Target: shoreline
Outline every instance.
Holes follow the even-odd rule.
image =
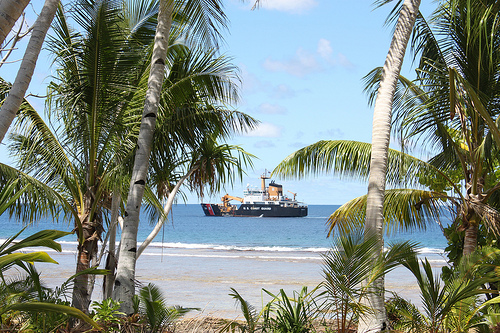
[[[275,294],[282,288],[289,296],[306,285],[310,291],[322,281],[322,262],[320,253],[308,252],[286,252],[274,253],[258,251],[241,251],[202,249],[175,249],[167,248],[162,255],[154,254],[144,255],[139,258],[136,269],[136,280],[144,285],[152,283],[159,287],[169,305],[178,305],[191,308],[200,308],[201,312],[193,311],[188,314],[187,318],[202,316],[230,319],[241,318],[241,311],[230,294],[232,288],[236,289],[244,298],[259,311],[270,299],[261,289],[266,289]],[[76,257],[73,251],[65,251],[61,253],[48,252],[60,265],[41,263],[35,264],[40,271],[42,281],[49,287],[59,286],[69,277],[74,274]],[[386,289],[394,292],[418,306],[420,302],[419,290],[414,278],[406,268],[398,267],[386,275]],[[437,274],[445,263],[441,256],[434,254],[426,254]],[[97,277],[93,296],[93,300],[100,301],[102,297],[102,278]]]

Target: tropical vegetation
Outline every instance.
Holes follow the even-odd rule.
[[[498,324],[498,297],[488,298],[483,297],[492,290],[483,288],[486,284],[499,281],[498,274],[492,272],[491,261],[500,259],[498,249],[485,249],[465,258],[454,272],[454,277],[445,282],[433,274],[433,269],[427,259],[418,260],[418,245],[407,242],[391,244],[374,266],[371,255],[378,251],[377,239],[373,237],[365,239],[362,232],[337,236],[332,245],[332,250],[324,255],[323,264],[323,280],[317,287],[310,291],[305,287],[299,292],[293,292],[293,296],[288,296],[283,289],[276,294],[263,290],[273,298],[258,312],[233,288],[230,296],[236,299],[245,321],[226,321],[221,324],[220,332],[319,332],[326,331],[351,332],[357,328],[364,313],[374,312],[373,308],[367,307],[363,301],[367,294],[374,291],[370,284],[386,273],[401,265],[408,269],[416,279],[422,304],[417,306],[395,294],[386,303],[389,326],[385,329],[401,332],[463,332],[471,330],[487,332]],[[361,281],[369,281],[368,285],[362,285]]]
[[[146,91],[151,48],[154,37],[158,2],[84,1],[74,3],[71,19],[79,25],[78,31],[71,28],[65,13],[60,7],[54,25],[54,35],[49,37],[49,48],[53,53],[58,70],[55,79],[51,84],[48,105],[48,123],[25,101],[20,110],[11,139],[11,149],[18,162],[17,168],[1,164],[4,181],[19,179],[18,186],[30,185],[21,199],[9,207],[10,212],[29,222],[45,214],[74,223],[79,242],[78,249],[77,273],[99,265],[102,255],[98,255],[98,248],[106,230],[115,224],[118,216],[111,208],[118,210],[127,192],[131,166],[140,123],[140,112]],[[230,179],[242,172],[241,158],[248,162],[247,153],[235,146],[214,144],[237,131],[243,131],[255,124],[255,120],[241,113],[229,109],[222,104],[236,99],[236,70],[226,57],[218,55],[215,50],[205,50],[189,44],[185,37],[187,26],[182,16],[192,11],[203,18],[206,13],[194,2],[187,6],[175,7],[180,11],[172,25],[165,81],[161,86],[161,100],[158,118],[161,125],[155,133],[156,140],[150,176],[155,182],[146,186],[145,202],[152,215],[163,216],[160,199],[171,193],[170,183],[179,181],[184,171],[191,186],[201,189],[207,185],[217,188],[216,181]],[[89,307],[93,286],[93,278],[87,274],[77,276],[72,299],[75,306],[84,311]],[[214,148],[219,146],[222,152],[207,165],[201,165],[209,141]],[[206,26],[200,25],[193,30],[207,35]],[[11,86],[4,82],[4,95]],[[108,262],[116,261],[117,253]],[[204,182],[212,175],[211,182]],[[169,200],[178,192],[178,187]]]
[[[42,230],[21,240],[16,240],[26,228],[5,240],[0,246],[0,322],[2,330],[21,331],[31,329],[37,331],[46,331],[54,329],[61,325],[65,325],[70,317],[78,318],[100,330],[99,325],[78,309],[68,306],[67,302],[61,301],[61,296],[64,292],[64,284],[59,290],[53,291],[43,287],[38,273],[34,266],[34,262],[58,263],[45,252],[41,251],[21,252],[29,248],[46,248],[61,252],[61,246],[55,240],[68,235],[70,233],[54,230]],[[27,187],[17,190],[17,180],[0,188],[0,215],[4,213],[27,189]],[[11,273],[17,269],[25,273],[21,276],[16,276]],[[75,278],[71,277],[68,282]]]
[[[163,226],[175,201],[188,189],[201,197],[241,178],[255,156],[225,140],[254,127],[258,121],[230,107],[238,100],[238,71],[229,58],[219,53],[218,44],[227,22],[220,0],[79,0],[64,6],[57,0],[48,0],[35,24],[20,75],[30,77],[50,22],[54,31],[47,39],[47,47],[53,57],[56,71],[49,86],[45,116],[22,98],[30,81],[9,83],[0,78],[0,142],[16,115],[8,143],[16,166],[0,164],[0,214],[5,211],[29,224],[44,216],[73,225],[78,244],[76,273],[56,289],[45,288],[33,262],[57,263],[43,251],[23,253],[30,246],[62,250],[56,240],[69,234],[49,229],[18,240],[24,229],[0,245],[0,314],[2,330],[39,332],[77,330],[162,332],[175,330],[175,322],[191,309],[168,306],[160,290],[154,284],[140,288],[136,295],[135,263]],[[259,312],[233,288],[230,294],[241,308],[245,322],[225,320],[220,332],[289,332],[397,330],[412,332],[442,332],[489,331],[499,327],[498,302],[500,252],[495,246],[500,224],[499,126],[498,89],[500,6],[498,1],[449,0],[440,2],[429,20],[418,12],[420,0],[399,0],[393,12],[398,21],[385,65],[365,76],[370,102],[375,101],[373,144],[341,140],[321,141],[289,155],[273,172],[286,178],[325,172],[369,181],[369,194],[346,203],[329,217],[330,234],[338,236],[323,258],[323,282],[310,290],[307,286],[296,292],[262,290],[270,299]],[[450,265],[437,277],[428,261],[419,261],[416,244],[392,244],[384,250],[382,232],[425,228],[427,221],[439,222],[444,211],[452,213],[454,223],[445,229],[454,252],[450,252]],[[422,303],[419,307],[396,295],[384,304],[383,276],[400,264],[416,278]],[[411,32],[411,44],[417,64],[415,80],[398,75]],[[142,205],[157,223],[151,235],[138,247],[137,233]],[[90,304],[96,276],[105,273],[103,300]],[[9,7],[9,15],[17,19],[29,1],[19,1],[19,7]],[[391,124],[393,134],[400,139],[401,150],[388,149]],[[416,145],[432,158],[418,158],[409,154]],[[14,27],[0,14],[0,33]],[[123,232],[119,249],[115,249],[118,224]],[[8,274],[14,267],[24,272],[20,279]],[[106,270],[97,270],[106,253]],[[12,6],[12,1],[3,1],[0,6]]]
[[[393,224],[387,230],[425,227],[424,221],[439,221],[439,216],[451,211],[454,218],[454,232],[463,233],[463,244],[458,244],[464,255],[470,255],[477,246],[477,236],[480,224],[496,238],[500,221],[497,206],[499,184],[496,173],[498,166],[498,109],[496,105],[498,60],[497,50],[498,36],[498,1],[469,2],[471,1],[442,1],[428,20],[420,13],[416,21],[411,44],[418,63],[415,81],[400,76],[394,97],[389,99],[389,107],[394,110],[393,134],[401,140],[402,152],[389,151],[388,144],[384,148],[395,158],[388,162],[388,184],[404,187],[381,192],[384,199],[379,202],[386,225]],[[375,172],[373,158],[377,158],[384,153],[376,148],[375,138],[371,146],[351,141],[322,141],[304,148],[290,155],[275,169],[275,173],[288,177],[301,177],[309,173],[329,172],[362,178],[373,177],[385,183],[386,170]],[[356,225],[367,225],[372,212],[369,195],[350,201],[332,215],[329,220],[332,229],[336,226],[345,231]],[[366,77],[370,100],[378,102],[386,74],[382,68],[377,68]],[[433,157],[423,161],[406,154],[413,146]],[[379,188],[371,182],[368,189]],[[390,123],[391,117],[386,117],[386,123]],[[374,127],[374,136],[379,132]],[[380,223],[377,230],[383,230]],[[389,142],[387,135],[384,142]]]

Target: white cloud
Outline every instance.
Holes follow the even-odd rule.
[[[286,114],[287,112],[287,110],[283,107],[279,105],[272,104],[266,103],[264,103],[259,106],[259,111],[260,113],[269,114]]]
[[[240,65],[242,84],[242,91],[245,93],[254,93],[265,90],[265,83],[262,82],[257,76],[252,73],[248,71],[247,67],[244,65]]]
[[[254,137],[280,137],[282,129],[279,127],[270,123],[262,122],[264,123],[260,123],[258,127],[254,130],[245,134],[245,136]]]
[[[323,38],[321,38],[318,43],[317,51],[318,53],[323,59],[330,60],[332,56],[333,52],[330,41]]]
[[[285,72],[294,76],[303,77],[312,73],[324,71],[333,67],[340,67],[350,69],[354,67],[354,66],[345,55],[339,52],[335,54],[330,41],[326,39],[322,38],[318,41],[317,47],[315,51],[309,51],[302,48],[297,49],[294,55],[286,59],[281,60],[277,60],[270,57],[265,60],[263,64],[264,69],[273,72]]]
[[[321,138],[327,140],[332,140],[339,139],[344,137],[344,132],[339,128],[330,128],[332,129],[328,129],[325,131],[321,131],[318,133]]]
[[[274,60],[270,58],[266,59],[263,65],[265,69],[274,72],[283,71],[295,76],[302,77],[312,72],[318,71],[321,67],[318,63],[314,54],[313,54],[300,48],[296,52],[296,53],[292,58],[282,61]]]
[[[259,141],[254,144],[254,147],[257,148],[271,148],[275,147],[275,145],[273,141],[267,140],[262,140],[264,141]]]
[[[301,13],[310,9],[317,5],[317,0],[260,0],[260,7],[271,10],[275,10],[294,13]]]
[[[338,53],[337,57],[337,61],[340,66],[346,68],[353,68],[354,66],[344,54],[340,53]]]
[[[274,87],[271,93],[271,97],[276,98],[282,99],[285,98],[290,98],[295,96],[296,92],[287,85],[283,84]]]

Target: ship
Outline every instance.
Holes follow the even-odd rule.
[[[271,180],[269,186],[266,186],[266,180],[270,179],[267,175],[267,170],[261,177],[261,188],[253,188],[248,185],[244,192],[243,198],[234,196],[227,194],[222,197],[222,203],[215,204],[209,203],[200,203],[206,216],[237,216],[260,217],[303,217],[308,215],[308,206],[304,203],[296,201],[296,193],[287,191],[294,195],[292,199],[283,194],[283,186]],[[239,206],[229,203],[234,200],[241,203]]]

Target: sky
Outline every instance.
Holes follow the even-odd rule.
[[[353,140],[367,142],[371,141],[373,107],[369,107],[367,98],[363,91],[363,77],[376,67],[383,65],[392,36],[392,26],[383,25],[391,7],[376,9],[372,0],[262,0],[258,10],[250,10],[254,1],[224,0],[225,12],[230,22],[228,30],[224,34],[224,42],[220,51],[233,59],[233,63],[239,67],[242,80],[239,103],[233,107],[252,116],[261,122],[256,130],[230,139],[229,143],[239,145],[257,157],[253,169],[247,169],[243,181],[235,183],[233,187],[227,186],[225,191],[201,199],[189,194],[187,203],[218,202],[225,193],[240,197],[246,185],[260,186],[259,176],[267,170],[271,171],[290,154],[301,148],[322,140]],[[278,183],[282,184],[285,192],[290,191],[297,194],[297,199],[310,204],[325,204],[340,205],[367,192],[367,183],[340,178],[331,175],[309,176],[299,180],[272,178]],[[40,57],[28,92],[37,95],[44,95],[51,72],[50,59],[43,53]],[[14,82],[19,62],[0,67],[0,75],[9,81]],[[39,12],[42,0],[32,0],[34,8],[29,8],[28,20],[35,18],[32,12]],[[3,143],[0,147],[0,161],[10,163],[6,148]],[[43,98],[29,98],[40,113],[44,107]],[[411,59],[406,59],[402,74],[411,75]],[[21,59],[23,51],[21,47],[16,52],[17,57],[11,56],[9,60]]]

